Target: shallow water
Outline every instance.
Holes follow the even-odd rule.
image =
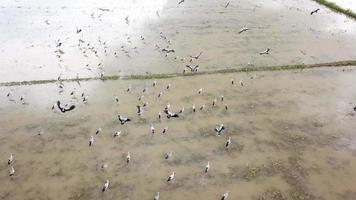
[[[356,10],[356,2],[353,0],[331,0],[331,2],[333,2],[339,5],[344,8],[349,9],[355,12]]]
[[[304,63],[315,63],[349,59],[356,59],[356,35],[355,22],[341,14],[337,14],[309,0],[283,0],[231,1],[228,7],[224,8],[227,1],[207,0],[187,1],[178,6],[177,1],[155,0],[115,1],[111,0],[99,1],[50,1],[40,0],[22,1],[5,0],[0,3],[0,75],[0,82],[47,79],[66,78],[99,76],[103,71],[106,75],[118,75],[156,73],[181,72],[189,61],[189,56],[203,52],[202,56],[192,64],[199,64],[202,71],[249,66],[259,66]],[[160,50],[167,47],[176,49],[176,53],[166,56]],[[271,55],[263,56],[257,54],[267,48],[271,49]],[[316,15],[310,16],[310,11],[320,6],[322,10]],[[237,33],[243,26],[247,26],[250,30],[242,34]],[[76,27],[83,30],[77,34]],[[124,21],[128,15],[129,24]],[[56,47],[60,41],[60,48]]]
[[[152,199],[155,192],[160,192],[162,199],[219,199],[224,192],[230,191],[229,199],[263,199],[274,200],[289,199],[348,200],[356,198],[355,183],[356,179],[355,116],[352,106],[356,98],[354,77],[356,72],[353,68],[335,69],[327,68],[299,71],[226,74],[207,75],[157,80],[157,87],[151,86],[153,80],[92,81],[77,83],[65,83],[63,92],[54,84],[5,87],[0,87],[0,125],[1,129],[0,142],[0,184],[0,199]],[[185,113],[178,119],[157,119],[157,113],[169,102],[174,112],[185,106]],[[51,107],[58,99],[66,103],[72,102],[77,105],[76,109],[67,113],[52,112]],[[143,103],[137,100],[145,87],[149,88],[142,102],[150,102],[142,117],[137,117],[135,105]],[[10,152],[14,154],[15,177],[8,177],[9,168],[6,162]],[[116,118],[117,113],[131,117],[133,121],[124,125],[119,125]],[[222,136],[216,136],[213,128],[223,122],[227,129]],[[104,131],[96,137],[93,147],[88,146],[89,139],[100,126]],[[111,187],[103,195],[100,190],[106,179],[110,179]],[[172,171],[176,171],[176,179],[168,184],[165,179]],[[192,113],[191,108],[194,103],[198,109],[203,103],[207,110]],[[229,136],[233,137],[231,149],[224,149],[224,143]],[[204,167],[209,160],[212,168],[207,175],[203,173]],[[89,96],[86,104],[81,101],[80,95],[83,91]],[[163,159],[164,154],[173,150],[173,157],[167,161]],[[125,158],[127,151],[131,151],[131,163],[127,166]],[[112,138],[113,132],[120,130],[123,134],[118,138]],[[151,123],[156,127],[156,135],[149,134]],[[167,125],[170,129],[165,136],[160,133]],[[218,98],[217,107],[210,106],[214,98]],[[21,95],[25,95],[25,104],[18,102]],[[103,170],[99,167],[106,162],[109,168]],[[165,92],[159,100],[157,95],[161,89]],[[238,85],[239,80],[244,80],[244,88]],[[173,84],[168,92],[165,88],[168,83]],[[198,96],[197,91],[202,87],[204,93]],[[114,100],[115,96],[119,96],[119,105]],[[228,104],[229,110],[224,111],[224,104]],[[223,102],[218,101],[221,95],[225,97]],[[124,91],[132,85],[132,92]],[[8,91],[12,91],[10,97],[5,97]],[[236,85],[229,84],[232,77]],[[39,130],[43,131],[43,135],[38,135]],[[74,95],[69,94],[73,89]]]

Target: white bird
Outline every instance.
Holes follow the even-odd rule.
[[[157,85],[157,81],[155,80],[154,79],[152,86],[155,87]]]
[[[100,129],[99,127],[96,131],[96,135],[100,134],[102,131],[101,127]]]
[[[115,96],[115,100],[118,104],[119,102],[119,100],[117,96]]]
[[[120,122],[122,125],[126,123],[127,122],[131,121],[132,120],[126,117],[124,117],[120,115],[118,115],[118,118]]]
[[[240,86],[243,87],[244,85],[244,84],[243,80],[240,80]]]
[[[131,157],[130,152],[128,152],[126,157],[126,161],[128,165],[131,159]]]
[[[201,87],[198,91],[198,94],[202,94],[203,90]]]
[[[214,99],[212,105],[212,106],[216,106],[216,101],[218,100]]]
[[[89,146],[92,146],[94,142],[94,137],[92,135],[89,141]]]
[[[173,171],[171,175],[170,174],[167,180],[167,182],[169,182],[173,180],[175,176],[175,172]]]
[[[193,104],[192,108],[193,112],[196,112],[195,104]]]
[[[12,153],[11,155],[10,153],[10,156],[8,160],[8,165],[10,165],[13,161],[14,158]]]
[[[166,88],[167,90],[170,89],[171,85],[171,83],[169,83]]]
[[[159,91],[159,94],[157,96],[159,99],[163,94],[162,90],[160,93]]]
[[[200,108],[200,110],[204,110],[205,106],[206,105],[202,105]]]
[[[145,87],[142,91],[144,94],[147,90],[147,87]]]
[[[210,162],[208,161],[207,165],[205,167],[205,173],[207,173],[209,171],[210,167]]]
[[[152,134],[154,134],[155,133],[155,129],[153,125],[154,124],[151,124],[151,128],[150,129]]]
[[[11,176],[15,175],[15,170],[13,166],[11,166],[9,176]]]
[[[168,126],[167,126],[163,129],[162,134],[163,134],[167,133],[168,129]]]
[[[224,193],[221,199],[222,200],[227,200],[229,193],[230,192],[225,192],[227,193]]]
[[[126,91],[126,92],[130,92],[132,88],[133,87],[129,86]]]
[[[180,109],[179,113],[183,113],[184,111],[184,107],[182,105],[181,111]]]
[[[155,195],[153,200],[159,200],[160,196],[160,193],[158,192],[157,191],[156,195]]]
[[[172,157],[173,152],[172,151],[168,153],[166,153],[164,158],[167,160]]]
[[[120,136],[121,135],[121,131],[118,131],[114,133],[113,136],[115,138]]]
[[[222,103],[224,100],[224,96],[222,95],[220,99]]]
[[[108,191],[107,190],[109,187],[109,180],[105,180],[107,181],[104,183],[103,189],[102,187],[102,192]]]
[[[230,147],[231,143],[231,137],[229,137],[225,144],[225,148],[229,149],[228,148]]]

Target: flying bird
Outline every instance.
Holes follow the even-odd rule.
[[[265,51],[259,53],[260,55],[269,54],[270,50],[268,47]]]
[[[249,30],[249,28],[245,27],[244,27],[237,33],[240,34]]]
[[[203,52],[200,52],[200,53],[194,56],[190,56],[190,58],[194,58],[194,59],[198,60],[200,56],[201,56]]]
[[[223,124],[222,124],[219,126],[215,127],[214,131],[215,129],[215,133],[216,131],[218,135],[221,135],[222,132],[225,128]]]
[[[171,53],[175,53],[175,50],[171,49],[168,49],[164,48],[163,47],[162,52]]]
[[[57,101],[57,105],[61,112],[64,113],[68,111],[70,111],[74,109],[75,109],[76,106],[74,105],[72,105],[68,107],[69,106],[65,106],[63,107],[60,102],[61,101]]]
[[[118,115],[118,118],[121,124],[123,125],[127,122],[131,121],[132,120],[126,117],[124,117],[120,115]]]
[[[229,2],[228,2],[225,6],[226,9],[229,5],[231,3]]]
[[[197,72],[199,68],[199,65],[191,66],[192,65],[187,65],[185,66],[191,70],[191,72]]]
[[[319,7],[318,9],[311,11],[310,15],[312,15],[318,13],[320,11]]]
[[[178,6],[179,5],[185,1],[186,0],[181,0],[178,2]]]

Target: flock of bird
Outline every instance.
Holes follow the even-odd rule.
[[[180,118],[185,110],[183,106],[178,112],[171,111],[171,105],[167,104],[163,110],[157,112],[158,119],[161,120],[164,113],[167,119],[171,119]],[[98,53],[99,50],[91,44],[84,41],[83,38],[78,38],[78,47],[82,52],[84,56],[88,56],[89,52],[93,53],[96,57],[100,57]],[[199,70],[199,64],[192,64],[193,62],[198,60],[204,54],[201,50],[198,54],[189,56],[189,64],[186,64],[183,73],[187,73],[186,68],[189,72],[194,73]],[[64,114],[74,110],[78,107],[73,104],[64,104],[59,100],[52,106],[52,110],[57,110]],[[161,31],[160,37],[166,41],[168,45],[163,48],[156,44],[155,46],[160,52],[164,53],[166,58],[170,54],[174,54],[177,52],[170,47],[171,42]],[[63,62],[62,56],[64,52],[61,48],[63,41],[57,40],[55,45],[57,49],[55,50],[56,56],[59,60],[59,62]],[[134,120],[130,117],[119,114],[117,118],[118,123],[122,125],[128,124]],[[15,176],[14,159],[14,155],[11,153],[7,163],[10,168],[10,176]],[[100,134],[102,132],[102,128],[98,128],[95,133],[95,135],[90,136],[88,144],[91,149],[94,145],[95,141],[95,136]],[[138,117],[142,116],[146,107],[148,106],[148,102],[145,102],[141,105],[136,105]],[[217,136],[221,136],[226,128],[223,123],[213,128]],[[107,43],[98,38],[98,42],[102,47],[103,53],[107,55]],[[103,185],[101,191],[106,193],[110,188],[110,182],[108,178]],[[169,183],[175,180],[176,172],[172,170],[172,173],[167,176],[166,182]],[[208,173],[212,165],[209,160],[203,168],[203,173]],[[225,149],[228,150],[232,143],[232,138],[229,136],[224,145]],[[61,74],[58,78],[58,86],[63,92],[64,85],[62,82]],[[121,51],[125,53],[129,58],[130,56],[129,50],[125,46],[121,46]],[[127,151],[126,159],[126,163],[130,165],[131,159],[131,153]],[[102,62],[97,64],[98,69],[102,70],[99,76],[104,77]],[[267,48],[258,54],[262,55],[266,55],[270,53],[270,48]],[[88,97],[83,93],[81,94],[82,102],[86,103],[88,101]],[[221,196],[221,200],[227,200],[230,192],[226,192]],[[151,135],[156,133],[155,126],[151,123],[150,131]],[[249,31],[248,27],[244,26],[238,33],[239,34]],[[121,131],[118,131],[112,134],[113,138],[121,136]],[[173,152],[169,152],[165,154],[164,159],[168,159],[172,156]],[[159,200],[160,198],[160,192],[157,192],[152,199]],[[198,112],[194,103],[191,108],[192,113]],[[76,34],[80,34],[84,31],[80,28],[76,27]],[[125,24],[130,25],[130,19],[128,15],[125,19]],[[211,105],[214,108],[217,104],[217,99],[213,99]],[[311,12],[310,15],[316,14],[321,9],[316,9]],[[204,92],[202,87],[196,92],[200,95]],[[162,96],[164,91],[160,91],[156,98],[160,98]],[[162,132],[164,134],[168,132],[168,126],[166,126]],[[26,103],[23,95],[19,99],[24,104]],[[164,89],[168,91],[171,87],[171,84],[168,84]],[[198,110],[204,110],[207,106],[201,105]],[[115,96],[114,101],[119,104],[119,97]],[[158,81],[153,81],[152,87],[156,87]],[[242,80],[238,83],[242,87],[244,86],[244,82]],[[226,103],[223,108],[228,112],[228,106]],[[129,86],[125,92],[129,92],[133,89]],[[220,102],[224,102],[224,96],[220,96]],[[185,0],[181,0],[177,3],[179,5],[185,2]],[[228,1],[224,7],[226,8],[231,4]],[[5,95],[9,98],[12,96],[10,92]],[[147,90],[146,86],[142,91],[143,95]],[[87,63],[86,69],[92,70]],[[233,85],[235,84],[233,78],[230,83]],[[130,43],[130,35],[127,38],[128,43]],[[140,40],[144,41],[145,39],[142,35]],[[114,51],[114,56],[117,56],[118,52]],[[74,96],[74,90],[69,94]],[[142,95],[137,100],[142,101]],[[356,112],[356,106],[352,108]],[[106,164],[102,166],[104,168],[108,165]],[[46,24],[50,23],[46,20]],[[174,59],[178,59],[177,55]],[[184,61],[183,57],[181,60]]]

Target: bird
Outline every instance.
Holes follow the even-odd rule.
[[[214,99],[212,105],[212,106],[216,106],[216,101],[218,100]]]
[[[150,129],[150,130],[153,135],[155,133],[155,129],[152,123]]]
[[[353,109],[356,113],[356,106],[354,106]]]
[[[183,105],[179,112],[181,114],[184,112],[184,108]]]
[[[320,11],[319,7],[318,9],[311,11],[310,15],[316,14],[316,13]]]
[[[234,85],[234,79],[231,79],[231,85]]]
[[[178,2],[178,6],[179,5],[185,1],[186,0],[181,0]]]
[[[76,33],[79,34],[82,30],[83,29],[78,29],[78,27],[76,27]]]
[[[229,2],[228,2],[225,6],[226,9],[229,5],[231,3]]]
[[[142,91],[144,94],[147,90],[147,87],[145,87]]]
[[[167,180],[167,182],[168,182],[172,181],[175,177],[175,173],[173,170],[172,174],[170,174]]]
[[[190,56],[190,58],[194,58],[194,59],[198,60],[200,56],[201,56],[203,52],[200,52],[200,53],[194,56]]]
[[[158,118],[160,121],[161,117],[161,112],[159,112],[158,114]]]
[[[193,112],[196,112],[195,104],[193,104],[192,108]]]
[[[116,97],[115,95],[115,100],[118,104],[119,100],[117,96]]]
[[[114,133],[113,136],[115,138],[120,136],[121,135],[121,131],[118,131]]]
[[[128,152],[126,158],[126,162],[128,165],[131,159],[130,152]]]
[[[168,49],[164,48],[163,47],[162,52],[166,52],[167,54],[170,53],[175,53],[175,50],[173,49]]]
[[[6,96],[9,97],[10,96],[10,92],[8,92]]]
[[[172,153],[173,155],[172,151],[168,153],[166,153],[164,158],[167,160],[172,157]]]
[[[125,19],[127,25],[129,25],[129,17],[128,15]]]
[[[126,91],[126,92],[130,92],[132,88],[133,87],[129,86]]]
[[[170,89],[171,85],[171,83],[169,83],[166,88],[167,90]]]
[[[120,115],[118,115],[118,118],[121,124],[123,125],[127,122],[131,121],[131,119],[126,117],[124,117]]]
[[[220,99],[222,103],[224,100],[224,96],[220,96],[222,97]]]
[[[148,102],[145,102],[142,107],[146,107],[150,104]]]
[[[265,51],[259,53],[260,55],[269,54],[270,50],[268,47]]]
[[[109,180],[105,180],[107,181],[104,183],[103,189],[102,187],[102,192],[104,192],[108,190],[109,186]]]
[[[89,146],[92,146],[94,142],[94,137],[92,135],[89,141]]]
[[[225,109],[227,112],[228,108],[228,105],[226,103],[225,105]]]
[[[155,79],[152,84],[153,88],[154,87],[157,85],[157,81]]]
[[[10,154],[10,156],[8,160],[8,165],[12,164],[14,158],[13,154]]]
[[[202,105],[200,108],[200,110],[204,110],[205,106],[206,105]]]
[[[138,116],[141,116],[142,115],[144,110],[142,109],[144,108],[139,105],[135,106],[137,107],[137,112]]]
[[[230,192],[226,192],[226,194],[225,192],[221,198],[221,200],[227,200],[229,193]]]
[[[167,113],[167,118],[169,119],[173,117],[173,118],[177,118],[180,116],[176,113],[170,112],[169,110],[165,110],[166,115]]]
[[[101,133],[103,131],[101,130],[103,129],[99,128],[97,129],[95,134],[97,135]]]
[[[61,101],[57,101],[57,105],[61,112],[64,113],[68,111],[70,111],[74,109],[75,109],[76,106],[74,105],[72,105],[68,107],[69,106],[62,107],[62,106],[60,102]]]
[[[162,90],[160,93],[159,91],[159,94],[157,96],[159,99],[163,94]]]
[[[198,94],[202,94],[203,90],[201,87],[198,91]]]
[[[185,66],[191,70],[191,72],[197,72],[199,68],[199,65],[191,66],[193,65],[187,65]]]
[[[167,133],[168,129],[168,126],[167,126],[163,129],[162,134],[163,134]]]
[[[214,131],[215,130],[216,133],[217,131],[218,135],[221,135],[222,132],[225,128],[223,124],[222,124],[219,126],[215,127]]]
[[[225,148],[229,149],[228,148],[230,147],[231,143],[231,137],[229,137],[225,144]]]
[[[249,28],[245,27],[244,27],[237,33],[240,34],[249,30]]]
[[[24,96],[21,96],[20,99],[20,101],[24,101]]]
[[[205,165],[205,170],[204,170],[206,174],[209,170],[210,168],[210,164],[209,160],[206,166]]]
[[[159,200],[160,196],[160,193],[158,192],[157,191],[156,195],[155,195],[153,200]]]
[[[11,166],[9,176],[14,176],[15,174],[15,170],[13,166]]]
[[[244,84],[243,80],[239,80],[241,81],[239,82],[241,87],[245,86],[244,85]]]

